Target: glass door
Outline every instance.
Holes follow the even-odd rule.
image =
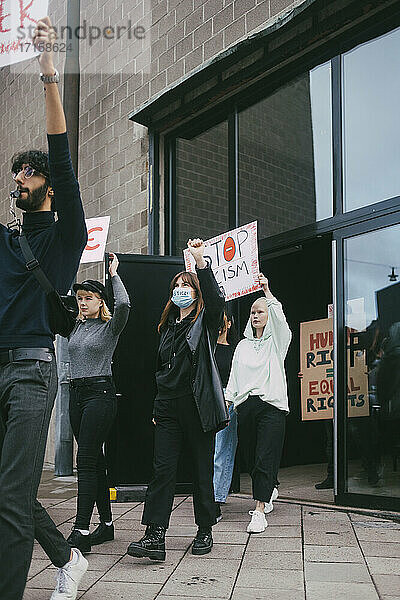
[[[399,510],[400,504],[400,213],[390,215],[336,232],[336,340],[337,344],[335,437],[336,447],[336,501],[341,504]]]

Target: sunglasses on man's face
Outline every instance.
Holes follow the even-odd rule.
[[[22,172],[25,179],[27,179],[33,176],[34,175],[42,175],[41,173],[29,165],[24,166],[19,172],[14,172],[12,173],[12,177],[15,181],[17,177],[17,176]]]

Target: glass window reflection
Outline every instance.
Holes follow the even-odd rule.
[[[183,248],[186,248],[187,240],[194,235],[206,240],[228,229],[228,131],[227,122],[223,122],[190,140],[180,138],[176,139],[176,252],[179,256]]]
[[[345,212],[400,195],[400,125],[399,108],[400,86],[400,27],[390,33],[358,47],[343,55],[343,149],[344,171],[344,202]]]
[[[258,218],[259,236],[264,237],[276,234],[332,216],[332,137],[331,114],[331,62],[319,66],[278,90],[264,100],[240,113],[239,118],[239,207],[240,225]]]
[[[345,321],[347,336],[347,358],[348,382],[355,364],[359,363],[366,386],[364,416],[352,417],[350,412],[347,420],[348,492],[400,497],[400,436],[400,243],[400,224],[351,238],[345,241]],[[357,383],[358,392],[364,384],[360,379]]]

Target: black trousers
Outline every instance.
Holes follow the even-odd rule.
[[[277,478],[284,441],[286,413],[261,400],[259,396],[249,396],[246,401],[237,407],[239,443],[241,460],[252,477],[253,499],[263,502],[269,502],[274,488],[277,482]]]
[[[198,527],[210,527],[216,523],[216,515],[213,485],[213,469],[215,438],[215,433],[203,431],[194,398],[190,395],[178,398],[161,400],[156,400],[154,410],[156,423],[155,432],[154,460],[153,464],[154,474],[147,491],[142,521],[143,524],[156,524],[168,528],[175,490],[178,461],[185,442],[190,449],[192,455],[193,477],[193,496],[195,520]]]
[[[31,561],[34,539],[38,541],[54,565],[59,568],[69,561],[71,550],[68,544],[36,497],[43,466],[49,423],[57,390],[57,374],[55,357],[51,362],[24,360],[0,365],[0,596],[1,600],[22,600],[27,576]]]
[[[78,445],[77,458],[78,488],[77,513],[75,523],[75,529],[89,529],[90,522],[95,504],[98,510],[101,522],[110,522],[112,518],[105,458],[103,450],[103,444],[107,439],[116,414],[116,399],[115,388],[111,378],[106,381],[96,381],[97,377],[87,378],[86,382],[72,381],[70,387],[70,420],[72,429]]]

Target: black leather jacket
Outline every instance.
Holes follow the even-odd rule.
[[[225,427],[229,420],[219,373],[215,358],[215,349],[222,320],[224,305],[224,297],[216,281],[211,268],[208,266],[203,269],[196,269],[199,280],[205,306],[188,331],[186,338],[191,354],[192,371],[191,376],[192,391],[197,407],[204,432],[217,431]],[[163,343],[166,330],[161,333],[160,348]],[[158,355],[158,364],[161,359]]]

